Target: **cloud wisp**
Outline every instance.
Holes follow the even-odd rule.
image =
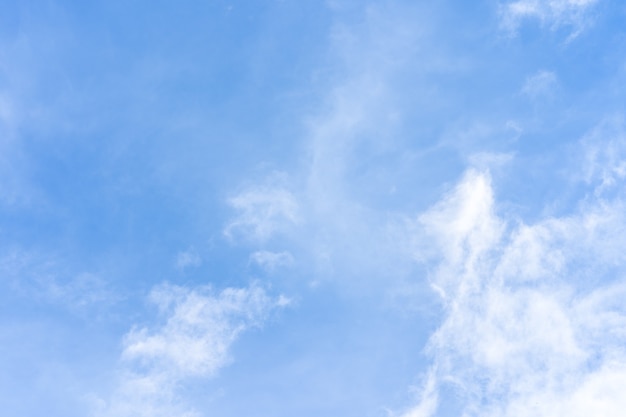
[[[501,24],[504,29],[512,33],[516,32],[524,21],[528,19],[536,19],[553,30],[563,27],[568,27],[573,30],[568,39],[572,39],[577,36],[587,27],[591,24],[591,10],[599,0],[517,0],[503,5],[500,10]]]
[[[257,242],[264,242],[280,232],[286,231],[290,225],[296,224],[299,219],[299,206],[293,194],[284,186],[270,184],[272,185],[257,186],[246,190],[229,199],[228,204],[238,213],[224,229],[224,235],[230,239]]]
[[[264,250],[260,250],[255,252],[250,255],[250,261],[253,262],[262,268],[270,272],[271,272],[278,268],[283,267],[289,267],[293,265],[295,261],[293,256],[288,251],[276,252],[268,251]]]
[[[554,91],[558,86],[558,78],[554,72],[545,70],[542,70],[527,78],[522,88],[521,93],[533,100],[536,99],[544,99],[549,98],[554,95]]]
[[[272,298],[260,287],[255,285],[245,288],[227,288],[218,293],[208,286],[190,288],[167,284],[154,287],[149,299],[158,309],[163,319],[162,323],[153,328],[145,327],[135,327],[124,337],[124,348],[121,356],[122,362],[118,384],[109,401],[100,400],[94,415],[105,417],[142,416],[197,416],[201,414],[190,408],[180,397],[178,390],[188,378],[209,378],[231,362],[230,347],[244,331],[261,326],[272,311],[289,303],[285,297]]]
[[[313,286],[328,279],[354,286],[366,286],[375,281],[386,286],[391,279],[403,279],[406,264],[411,262],[398,249],[407,238],[397,225],[397,216],[389,210],[379,210],[375,205],[392,193],[400,173],[393,170],[379,172],[362,161],[385,159],[404,161],[405,153],[393,132],[401,128],[401,113],[398,101],[402,95],[394,79],[415,56],[421,44],[426,18],[415,10],[397,5],[365,7],[357,25],[349,25],[338,18],[331,27],[329,58],[333,65],[317,107],[303,115],[302,145],[303,153],[295,169],[285,174],[280,182],[273,174],[238,193],[227,201],[235,213],[224,229],[224,235],[236,243],[252,243],[255,248],[249,259],[268,271],[274,270],[276,266],[296,265],[304,270],[303,276],[317,275],[309,284]],[[278,236],[288,238],[281,243],[291,247],[273,245],[272,254],[268,249],[268,241]],[[425,73],[430,69],[419,69]]]
[[[67,261],[57,254],[13,249],[5,249],[5,253],[0,258],[0,273],[3,277],[6,289],[14,297],[22,297],[32,303],[50,305],[71,312],[77,316],[93,318],[92,314],[105,311],[109,307],[120,301],[120,297],[116,294],[112,284],[97,273],[81,270],[71,266]]]
[[[485,171],[469,170],[453,191],[438,204],[419,217],[420,228],[434,247],[423,246],[419,255],[434,258],[437,265],[431,277],[432,287],[440,294],[444,311],[444,321],[430,339],[427,349],[433,361],[419,404],[404,415],[410,417],[445,415],[450,412],[465,416],[584,416],[589,415],[620,416],[626,404],[617,387],[626,383],[626,309],[621,302],[626,292],[625,270],[626,258],[619,249],[625,245],[626,218],[621,198],[586,201],[577,212],[566,217],[550,218],[531,225],[506,220],[498,216],[489,173]]]

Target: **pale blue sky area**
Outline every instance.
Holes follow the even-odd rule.
[[[167,1],[0,1],[0,415],[10,417],[166,417],[253,416],[420,417],[623,416],[626,379],[626,51],[626,6],[618,0],[353,1],[349,0]]]

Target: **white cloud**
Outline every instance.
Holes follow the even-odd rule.
[[[177,381],[168,380],[166,375],[143,375],[125,371],[120,378],[120,384],[110,401],[105,401],[99,398],[92,398],[93,411],[91,415],[99,417],[169,417],[173,416],[188,417],[197,417],[201,415],[180,401],[175,394]]]
[[[163,322],[154,328],[144,327],[133,328],[125,337],[122,355],[123,367],[121,371],[119,385],[108,402],[101,401],[93,414],[106,417],[139,416],[153,417],[177,415],[184,416],[194,416],[199,415],[182,401],[177,394],[177,387],[187,379],[193,377],[211,377],[231,361],[230,348],[242,332],[261,325],[273,309],[287,305],[289,301],[284,297],[272,298],[260,287],[253,285],[247,288],[229,288],[217,293],[207,286],[191,288],[165,284],[155,288],[150,295],[150,301],[158,307]]]
[[[441,272],[438,280],[434,283],[443,293],[445,298],[452,296],[458,290],[463,288],[453,281],[448,282],[450,278],[455,276],[457,271],[464,268],[476,268],[485,251],[490,250],[500,237],[503,225],[493,214],[493,195],[490,183],[490,178],[483,173],[471,169],[455,190],[447,196],[434,208],[420,217],[420,222],[425,226],[425,231],[437,244],[436,248],[444,251],[447,257],[448,264]]]
[[[555,29],[563,26],[567,26],[573,29],[570,39],[576,36],[586,27],[591,23],[590,11],[599,0],[516,0],[518,1],[508,2],[501,7],[501,21],[503,28],[514,33],[525,19],[537,19],[543,24]]]
[[[438,405],[437,380],[435,373],[431,370],[428,375],[423,387],[421,389],[419,395],[420,399],[418,405],[407,412],[403,417],[430,417],[436,410]]]
[[[612,188],[626,177],[626,133],[624,129],[624,123],[622,117],[615,117],[606,120],[586,136],[583,140],[582,155],[583,179],[589,184],[594,184],[596,187],[596,193],[599,194]]]
[[[176,259],[176,267],[181,270],[184,270],[190,267],[199,267],[202,263],[202,259],[195,249],[191,248],[190,249],[178,253]]]
[[[27,179],[27,162],[17,132],[20,122],[18,117],[19,112],[16,108],[15,104],[8,95],[0,91],[0,204],[8,206],[18,206],[27,205],[37,198],[36,192]]]
[[[527,78],[522,88],[521,93],[532,99],[543,98],[544,99],[553,95],[558,85],[557,77],[555,73],[547,70],[541,70]]]
[[[279,252],[274,252],[262,250],[254,252],[250,256],[250,260],[257,264],[263,268],[271,272],[280,267],[287,267],[293,265],[294,259],[291,253],[285,251]]]
[[[183,376],[202,375],[210,376],[229,361],[228,348],[237,337],[242,330],[259,325],[275,304],[260,287],[253,287],[245,289],[237,289],[231,288],[224,290],[218,295],[213,295],[210,288],[198,288],[191,290],[183,287],[164,285],[154,289],[149,298],[167,318],[165,323],[154,332],[146,328],[133,329],[126,337],[123,357],[128,360],[136,360],[147,363],[159,373],[165,371]]]
[[[247,240],[262,242],[267,240],[277,233],[286,231],[292,225],[296,224],[299,219],[299,205],[294,195],[285,187],[279,184],[271,184],[252,187],[236,195],[227,202],[237,212],[237,216],[224,228],[224,234],[231,239],[241,238]]]
[[[434,247],[420,259],[436,259],[437,265],[431,277],[433,287],[443,296],[445,319],[429,341],[428,350],[433,360],[434,390],[428,390],[416,407],[406,412],[405,416],[433,416],[438,414],[433,404],[438,392],[451,389],[460,401],[460,416],[575,416],[598,415],[616,417],[623,414],[625,402],[619,388],[626,380],[626,308],[623,303],[626,287],[626,257],[622,249],[626,244],[626,212],[620,199],[586,202],[577,213],[562,218],[549,218],[532,225],[509,223],[498,217],[488,173],[470,170],[450,194],[418,219],[424,234]]]
[[[60,256],[49,254],[44,254],[13,249],[8,251],[0,256],[0,271],[5,281],[17,295],[24,296],[33,301],[52,304],[68,310],[78,315],[82,315],[89,311],[99,307],[107,306],[119,301],[119,297],[104,278],[95,273],[89,272],[77,272],[72,270]]]
[[[332,27],[330,52],[333,68],[329,74],[323,74],[324,94],[319,100],[320,106],[306,118],[304,163],[289,175],[290,187],[261,185],[247,189],[229,202],[238,214],[225,228],[225,234],[234,239],[244,238],[262,243],[276,233],[288,229],[290,243],[296,245],[306,271],[300,276],[316,275],[309,285],[316,286],[327,280],[335,280],[343,285],[375,288],[376,292],[385,291],[394,297],[407,290],[415,293],[416,287],[406,285],[412,265],[406,242],[411,239],[390,196],[402,185],[398,195],[417,185],[408,178],[418,165],[427,166],[433,162],[427,158],[416,160],[412,154],[423,152],[415,150],[415,142],[407,147],[403,140],[415,140],[415,131],[403,132],[406,114],[414,111],[408,107],[421,107],[415,101],[406,106],[407,84],[415,93],[424,109],[430,108],[432,101],[441,99],[431,83],[433,73],[459,71],[457,63],[444,58],[434,36],[427,40],[430,30],[432,9],[419,5],[383,4],[366,6],[359,20],[346,25],[339,19]],[[250,260],[269,265],[269,257],[261,251],[251,255]],[[409,67],[411,71],[410,81],[405,79]],[[294,222],[298,228],[289,229]]]

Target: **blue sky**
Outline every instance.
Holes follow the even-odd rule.
[[[626,384],[626,67],[626,7],[617,0],[490,0],[470,2],[307,0],[226,1],[0,1],[0,409],[3,416],[123,417],[280,416],[402,417],[495,416],[621,416],[626,404],[621,391]]]

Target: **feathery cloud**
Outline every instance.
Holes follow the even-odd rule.
[[[190,416],[201,415],[185,404],[177,394],[177,389],[187,379],[193,377],[212,377],[231,361],[230,348],[243,331],[260,326],[272,311],[289,303],[285,297],[272,298],[260,287],[255,285],[245,288],[227,288],[218,293],[208,286],[190,288],[167,284],[154,287],[149,299],[157,308],[164,321],[155,327],[135,327],[125,337],[122,355],[123,365],[118,386],[109,401],[101,401],[95,412],[95,416],[118,417],[142,416],[156,417],[173,415]]]
[[[287,230],[289,226],[297,223],[299,218],[299,205],[293,193],[281,186],[263,185],[243,191],[227,201],[237,213],[234,219],[224,228],[224,234],[231,239],[241,239],[250,241],[263,242],[271,238],[277,233]]]
[[[521,93],[532,99],[543,98],[549,97],[553,94],[555,89],[558,85],[558,78],[554,72],[545,70],[541,70],[527,78],[522,88]]]
[[[450,195],[419,218],[419,224],[435,246],[430,254],[438,264],[431,277],[433,287],[441,294],[446,318],[429,340],[428,351],[433,360],[434,389],[426,389],[418,406],[404,415],[434,416],[438,414],[432,404],[439,391],[446,389],[456,392],[458,413],[468,416],[503,416],[507,417],[568,415],[581,416],[598,413],[611,417],[620,415],[625,401],[615,388],[626,379],[626,308],[619,301],[625,294],[626,257],[619,249],[625,245],[626,217],[621,199],[599,200],[583,205],[578,213],[559,218],[549,218],[532,225],[509,222],[498,216],[488,171],[469,170]]]
[[[262,250],[254,252],[250,256],[250,260],[257,264],[263,268],[271,272],[280,267],[285,267],[290,266],[294,264],[294,258],[289,252],[285,251],[279,252],[275,252]]]
[[[501,16],[501,24],[507,30],[513,32],[517,30],[524,20],[529,19],[538,19],[542,24],[554,29],[565,26],[571,27],[573,31],[569,39],[575,37],[591,23],[590,11],[598,2],[598,0],[517,0],[503,5],[500,10]]]

